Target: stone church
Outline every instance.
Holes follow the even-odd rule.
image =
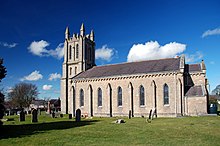
[[[79,34],[74,34],[71,38],[68,26],[67,29],[66,27],[64,49],[64,61],[62,67],[61,90],[61,112],[75,115],[75,110],[80,109],[83,116],[101,116],[105,117],[120,116],[128,116],[130,114],[135,117],[144,116],[148,116],[150,110],[155,109],[156,116],[163,117],[172,117],[188,115],[191,116],[207,114],[207,99],[208,94],[206,86],[207,85],[205,61],[197,64],[186,64],[184,55],[179,57],[135,62],[129,62],[117,64],[100,66],[96,66],[95,61],[95,48],[94,31],[92,30],[90,34],[85,35],[85,29],[83,23]]]

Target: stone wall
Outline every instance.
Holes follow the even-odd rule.
[[[183,80],[182,74],[170,73],[166,73],[162,74],[156,74],[148,76],[144,75],[137,76],[117,77],[105,79],[98,79],[94,81],[90,80],[90,81],[87,80],[73,83],[72,85],[75,89],[75,104],[73,101],[73,90],[69,90],[69,112],[71,113],[78,108],[81,109],[82,113],[86,115],[103,116],[110,116],[110,86],[112,90],[112,116],[127,116],[130,110],[132,110],[131,102],[132,96],[132,86],[133,88],[133,109],[134,116],[148,116],[149,112],[155,105],[155,98],[156,100],[156,106],[157,112],[159,116],[176,116],[181,113],[181,110],[184,106],[184,102],[181,102],[181,96],[183,88],[180,84]],[[169,86],[169,104],[164,106],[163,93],[163,87],[165,83]],[[145,105],[140,107],[140,102],[139,89],[142,84],[145,90]],[[117,90],[118,90],[119,85],[122,89],[122,106],[118,106]],[[98,88],[102,88],[102,106],[98,107]],[[84,106],[80,108],[80,89],[84,89]],[[91,102],[91,87],[92,89],[92,105]],[[155,92],[155,84],[156,86],[156,95]],[[75,105],[75,110],[73,107],[74,103]]]
[[[207,114],[207,100],[206,96],[200,96],[202,97],[195,96],[193,97],[189,97],[186,99],[187,109],[186,107],[187,111],[187,115],[192,116],[196,116],[200,115]]]

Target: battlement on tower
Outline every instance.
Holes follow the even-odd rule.
[[[71,41],[79,41],[80,39],[81,38],[85,38],[93,42],[94,42],[94,32],[95,31],[91,30],[90,34],[86,34],[85,36],[85,29],[84,24],[82,24],[80,29],[80,33],[73,33],[72,37],[70,37],[70,34],[69,27],[66,28],[65,37],[66,40]]]

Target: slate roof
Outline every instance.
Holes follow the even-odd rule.
[[[193,86],[187,91],[186,96],[190,97],[195,96],[204,96],[203,90],[201,85],[197,85],[199,86]]]
[[[191,65],[187,64],[185,66],[185,72],[201,72],[202,70],[201,69],[201,65],[199,64],[189,64]]]
[[[96,78],[114,76],[130,75],[135,74],[145,74],[149,73],[166,72],[171,72],[179,70],[180,62],[180,58],[168,58],[166,59],[152,60],[136,62],[132,62],[119,64],[110,65],[100,66],[96,66],[86,71],[81,73],[78,75],[74,77],[74,79],[87,78]]]
[[[44,100],[33,100],[31,103],[38,106],[43,105],[45,105],[46,101]]]
[[[54,106],[60,106],[60,99],[51,99],[50,102],[50,104],[54,104]]]

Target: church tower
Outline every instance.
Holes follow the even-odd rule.
[[[94,31],[92,30],[90,34],[85,35],[85,29],[84,24],[82,24],[80,29],[80,33],[78,34],[74,33],[71,38],[70,35],[69,28],[67,27],[65,32],[64,53],[64,61],[62,67],[61,89],[61,111],[64,113],[68,113],[69,108],[68,107],[68,100],[72,97],[69,97],[68,92],[70,91],[71,85],[71,79],[75,77],[78,74],[91,68],[96,65],[95,64],[95,46],[94,35]]]

